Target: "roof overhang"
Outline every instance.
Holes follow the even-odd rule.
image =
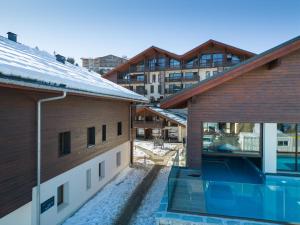
[[[3,87],[16,89],[34,91],[48,93],[58,93],[64,91],[66,91],[68,94],[80,96],[102,98],[114,100],[119,100],[132,102],[141,103],[147,103],[150,101],[149,100],[145,98],[144,100],[135,99],[118,96],[101,94],[100,93],[90,92],[79,90],[71,88],[63,87],[56,86],[43,84],[33,83],[23,81],[18,78],[16,80],[1,78],[0,76],[0,87]],[[0,75],[2,75],[1,72]]]

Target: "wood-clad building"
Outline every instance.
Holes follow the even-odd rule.
[[[134,134],[137,139],[146,139],[144,140],[161,139],[170,142],[185,142],[186,134],[186,121],[187,121],[185,112],[181,112],[162,109],[157,107],[147,106],[137,106],[134,114],[133,121]]]
[[[131,154],[131,104],[135,102],[146,102],[147,99],[102,78],[96,74],[65,62],[60,62],[53,56],[10,40],[0,36],[0,135],[0,169],[1,173],[0,184],[0,225],[58,224],[73,213],[111,179],[130,164]],[[38,156],[39,149],[40,145],[40,161]]]
[[[176,54],[154,46],[152,46],[133,57],[125,63],[120,65],[104,75],[104,77],[127,88],[147,97],[152,103],[157,103],[162,99],[178,92],[183,89],[191,87],[195,85],[200,81],[207,79],[214,75],[222,72],[241,62],[254,56],[256,54],[213,40],[209,40],[182,55]]]
[[[240,157],[256,158],[264,173],[295,172],[300,172],[299,143],[294,139],[299,140],[300,104],[299,100],[300,96],[300,36],[260,54],[221,74],[213,76],[209,79],[199,83],[196,87],[185,90],[163,101],[161,105],[162,108],[179,108],[188,107],[187,142],[187,164],[191,167],[201,167],[201,158],[206,155],[222,155]]]

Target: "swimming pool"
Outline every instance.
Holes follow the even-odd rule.
[[[285,223],[300,223],[300,178],[295,177],[291,178],[284,176],[263,176],[260,171],[251,162],[246,159],[238,158],[210,158],[203,160],[202,170],[193,170],[182,168],[177,170],[176,177],[173,172],[168,183],[170,189],[169,196],[168,209],[172,211],[177,211],[195,214],[199,214],[219,216],[244,218],[258,220],[264,220]]]

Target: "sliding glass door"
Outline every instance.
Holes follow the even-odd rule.
[[[290,171],[294,172],[296,171],[300,171],[300,165],[299,167],[300,160],[298,152],[298,150],[300,146],[300,124],[284,123],[279,123],[281,124],[277,124],[277,170],[282,171]]]

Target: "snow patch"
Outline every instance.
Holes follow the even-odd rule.
[[[113,181],[109,183],[71,217],[66,220],[63,225],[107,225],[112,224],[130,196],[135,189],[142,180],[147,173],[148,170],[140,168],[141,169],[133,168],[126,168]]]
[[[171,167],[166,167],[161,170],[149,191],[145,197],[140,207],[132,219],[130,225],[155,225],[155,213],[158,209],[160,205],[161,198],[163,197],[164,191],[167,185],[168,178]]]

